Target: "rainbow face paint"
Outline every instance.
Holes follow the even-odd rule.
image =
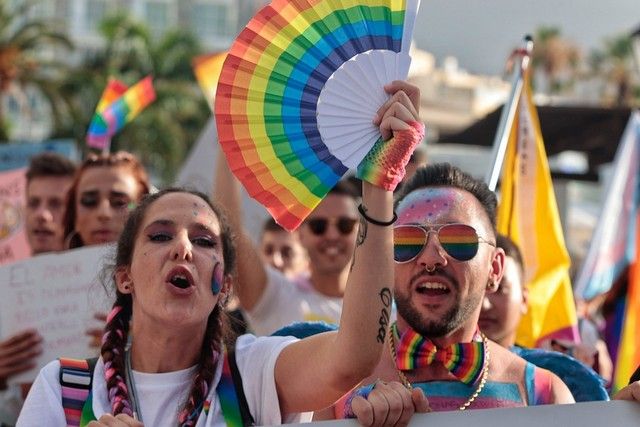
[[[449,212],[461,202],[463,198],[462,194],[457,190],[449,188],[426,188],[415,190],[405,197],[399,204],[397,209],[398,217],[397,224],[416,224],[437,223],[443,215]]]
[[[218,295],[222,288],[224,277],[222,265],[218,260],[215,265],[213,270],[211,286],[212,291],[213,295]]]

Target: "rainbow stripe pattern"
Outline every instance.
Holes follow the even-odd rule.
[[[477,382],[481,375],[485,359],[485,352],[484,343],[478,340],[467,343],[456,343],[439,350],[429,339],[425,338],[410,328],[400,337],[395,322],[391,328],[397,343],[396,348],[396,364],[399,370],[411,370],[430,365],[435,361],[439,362],[462,382],[468,385]],[[476,333],[476,338],[480,335]]]
[[[122,95],[101,111],[98,110],[93,117],[88,130],[86,139],[88,146],[98,149],[108,150],[111,138],[129,122],[135,118],[142,110],[155,100],[156,95],[152,82],[151,76],[147,76],[130,88]]]
[[[243,425],[238,398],[231,371],[228,354],[225,350],[224,354],[222,374],[216,389],[221,406],[221,410],[227,426],[232,427],[242,427]]]
[[[224,63],[217,90],[215,111],[219,140],[231,169],[252,197],[265,206],[279,224],[289,230],[294,230],[349,169],[331,153],[323,142],[317,127],[317,102],[325,83],[341,65],[356,55],[371,50],[408,51],[413,24],[404,26],[407,9],[412,9],[411,16],[415,16],[419,0],[275,0],[260,10],[234,42]]]
[[[415,148],[422,140],[425,134],[425,127],[423,123],[413,121],[410,123],[411,127],[409,129],[395,132],[393,139],[385,142],[380,138],[358,166],[357,171],[357,177],[389,191],[394,191],[404,177],[406,173],[405,167],[409,160]]]
[[[96,111],[102,113],[110,105],[116,100],[126,93],[128,86],[124,83],[114,78],[109,78],[108,82],[103,92],[96,108]]]
[[[447,224],[431,227],[413,224],[394,226],[394,260],[399,263],[411,261],[421,253],[428,240],[428,234],[430,230],[435,230],[440,244],[449,256],[461,261],[470,260],[475,256],[478,250],[479,240],[478,236],[474,228],[465,224]]]

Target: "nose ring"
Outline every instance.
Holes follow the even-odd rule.
[[[436,266],[435,265],[430,268],[427,266],[425,269],[427,273],[431,274],[435,272],[436,268]]]

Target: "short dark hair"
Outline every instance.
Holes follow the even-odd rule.
[[[328,194],[340,195],[344,195],[350,197],[356,202],[361,196],[357,186],[349,177],[338,182],[334,187],[329,190]]]
[[[27,183],[31,182],[31,179],[45,177],[73,177],[76,171],[77,167],[71,160],[55,152],[44,152],[31,157],[26,174]]]
[[[420,188],[440,186],[457,188],[471,193],[480,203],[483,207],[487,215],[494,232],[496,232],[496,221],[497,199],[495,193],[489,189],[486,183],[471,176],[460,169],[448,163],[437,163],[418,168],[413,178],[404,185],[401,192],[396,201],[396,205],[410,193]]]
[[[267,232],[287,232],[287,230],[285,229],[276,222],[273,218],[269,216],[264,222],[263,224],[262,231],[263,234]]]
[[[499,233],[496,237],[496,247],[503,249],[507,257],[511,257],[517,264],[523,277],[524,277],[524,262],[521,250],[513,240],[507,236]]]

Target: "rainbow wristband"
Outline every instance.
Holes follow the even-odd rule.
[[[417,145],[421,142],[425,134],[425,127],[423,123],[415,121],[407,123],[411,126],[408,130],[395,131],[393,137],[387,141],[378,140],[374,145],[370,151],[364,158],[357,168],[356,177],[388,191],[394,191],[398,184],[402,181],[406,172],[405,167]]]
[[[356,416],[353,412],[352,406],[352,402],[355,397],[360,396],[366,399],[374,388],[375,388],[376,382],[362,387],[361,387],[350,393],[349,397],[345,400],[342,416],[342,418],[356,418]]]

